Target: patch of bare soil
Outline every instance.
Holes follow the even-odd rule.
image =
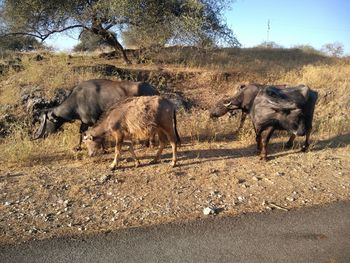
[[[249,212],[261,212],[273,209],[288,209],[323,204],[340,200],[350,200],[350,135],[344,135],[324,140],[319,138],[307,153],[301,153],[297,147],[291,151],[283,149],[284,139],[274,139],[270,147],[270,162],[260,162],[255,154],[255,145],[233,141],[227,141],[208,143],[185,144],[180,148],[178,167],[170,168],[170,148],[166,149],[160,164],[147,165],[157,150],[137,147],[136,153],[140,158],[143,165],[138,168],[133,168],[133,162],[128,162],[129,154],[125,151],[121,168],[113,172],[108,170],[108,166],[112,159],[112,153],[91,159],[84,156],[79,160],[68,159],[68,157],[48,156],[44,163],[26,167],[4,163],[0,167],[0,243],[6,244],[65,235],[79,235],[124,228],[183,221],[206,217],[203,213],[203,208],[212,207],[221,216],[231,216]]]

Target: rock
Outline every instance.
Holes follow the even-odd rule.
[[[3,204],[6,206],[9,206],[13,204],[13,202],[7,201]]]
[[[286,174],[283,172],[276,172],[276,176],[284,176]]]
[[[289,202],[295,201],[295,198],[291,197],[286,197],[286,200],[291,201]]]
[[[219,193],[219,191],[217,190],[213,190],[215,191],[211,191],[210,194],[210,195],[214,196],[212,195],[218,195]]]
[[[73,202],[69,200],[65,200],[63,203],[66,208],[72,206],[72,204]]]
[[[241,184],[245,183],[247,181],[244,179],[238,179],[238,183]]]
[[[265,177],[264,180],[265,181],[271,184],[273,184],[275,183],[271,180]]]
[[[203,209],[203,213],[204,215],[208,215],[212,214],[215,215],[216,213],[216,209],[211,207],[207,207]]]
[[[45,222],[50,221],[54,221],[54,214],[53,213],[49,213],[47,214],[46,214],[44,222],[45,220]]]
[[[255,181],[260,181],[263,179],[260,177],[254,176],[251,178]]]
[[[240,196],[237,197],[238,202],[240,202],[240,203],[244,201],[246,199],[244,197]]]
[[[109,173],[108,175],[104,175],[100,177],[99,181],[102,185],[103,184],[110,180],[111,179],[111,175]]]
[[[34,227],[32,227],[28,232],[31,234],[36,234],[38,231],[39,230]]]

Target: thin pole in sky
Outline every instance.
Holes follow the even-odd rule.
[[[267,38],[266,42],[268,43],[269,42],[269,38],[270,26],[270,19],[268,19],[267,24]]]

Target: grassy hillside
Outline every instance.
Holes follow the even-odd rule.
[[[35,53],[25,54],[12,54],[12,59],[20,57],[24,70],[17,72],[11,69],[0,77],[0,112],[3,129],[7,129],[8,136],[1,137],[2,161],[38,162],[42,156],[58,154],[79,157],[77,153],[71,151],[77,139],[77,124],[66,124],[65,132],[52,136],[44,141],[31,142],[28,130],[31,130],[29,113],[21,101],[21,96],[25,93],[31,94],[37,92],[49,98],[53,97],[56,90],[60,88],[71,89],[81,81],[96,78],[118,79],[120,77],[128,79],[149,81],[162,92],[179,92],[196,105],[190,112],[182,112],[179,125],[182,136],[195,140],[216,140],[220,137],[232,134],[239,120],[223,118],[217,122],[210,120],[206,110],[225,94],[234,95],[236,84],[247,82],[296,85],[302,83],[307,85],[319,92],[319,100],[317,105],[315,123],[315,134],[320,137],[327,137],[347,133],[350,129],[349,113],[350,101],[350,58],[337,59],[305,53],[300,50],[270,49],[233,49],[201,50],[193,48],[168,48],[139,55],[145,63],[125,67],[120,60],[109,60],[99,58],[98,54],[78,55],[43,53],[44,59],[37,62]],[[247,120],[244,131],[239,134],[240,139],[253,141],[251,125]],[[123,74],[113,75],[113,71],[106,71],[106,66],[122,70]],[[6,120],[6,116],[12,116],[12,122]],[[11,57],[3,59],[3,63],[11,59]],[[135,63],[140,58],[132,57]]]

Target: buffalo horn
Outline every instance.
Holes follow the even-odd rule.
[[[230,100],[230,102],[225,104],[226,103],[222,104],[227,108],[231,106],[232,102]]]
[[[43,115],[43,119],[37,132],[36,133],[35,138],[34,136],[33,140],[36,140],[42,137],[43,137],[45,130],[45,128],[47,120],[47,115],[45,112]]]

